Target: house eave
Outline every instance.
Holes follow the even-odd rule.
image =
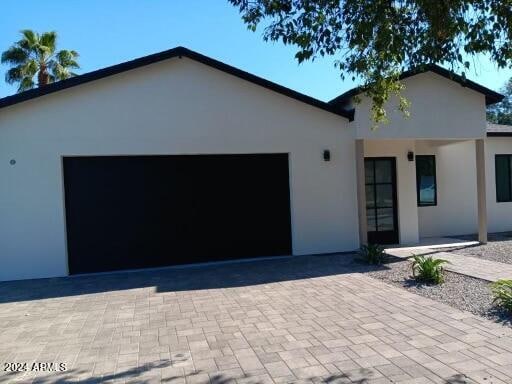
[[[473,90],[484,95],[486,104],[488,106],[502,101],[505,96],[455,73],[437,65],[426,65],[419,68],[410,70],[402,73],[399,78],[403,80],[412,76],[428,72],[433,72],[447,79],[455,82],[466,88]],[[345,102],[353,97],[365,92],[365,87],[355,87],[329,101],[329,104],[337,105],[341,102]]]
[[[304,103],[353,121],[354,117],[354,112],[341,109],[336,106],[311,97],[237,68],[193,51],[183,47],[177,47],[172,49],[132,60],[57,82],[48,85],[40,88],[36,88],[0,99],[0,109],[50,94],[121,73],[173,58],[177,58],[186,57],[242,79],[253,83]]]

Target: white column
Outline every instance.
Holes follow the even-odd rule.
[[[486,187],[485,164],[485,144],[484,139],[475,139],[476,161],[477,194],[478,214],[478,241],[484,244],[487,243],[487,220],[486,197]]]
[[[361,245],[367,244],[367,228],[366,205],[365,178],[364,151],[364,140],[358,138],[355,143],[356,167],[357,196],[358,205],[359,237]]]

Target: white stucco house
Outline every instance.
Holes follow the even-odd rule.
[[[365,242],[415,244],[423,237],[477,233],[484,243],[488,231],[512,231],[512,129],[486,126],[485,106],[503,99],[500,94],[437,67],[404,74],[405,94],[412,103],[410,120],[392,113],[390,124],[372,131],[367,99],[354,106],[351,101],[357,89],[325,103],[194,52],[181,47],[92,72],[41,88],[0,99],[0,280],[53,277],[96,272],[257,257],[351,252]]]

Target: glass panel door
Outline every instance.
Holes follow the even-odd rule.
[[[398,244],[397,204],[396,191],[396,167],[395,158],[365,158],[365,177],[368,242],[375,244]]]

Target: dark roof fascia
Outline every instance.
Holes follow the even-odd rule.
[[[490,137],[512,137],[512,132],[487,132],[487,136]]]
[[[450,80],[457,82],[462,86],[473,90],[484,95],[486,99],[486,105],[490,105],[503,101],[504,95],[501,94],[468,79],[444,68],[437,65],[432,64],[430,65],[426,65],[420,68],[406,71],[401,74],[400,79],[401,80],[411,77],[418,74],[425,73],[430,71]],[[351,98],[365,91],[365,87],[356,87],[329,101],[329,104],[338,104],[338,102]]]
[[[273,91],[310,105],[346,118],[351,122],[354,117],[354,111],[345,111],[338,107],[293,90],[206,56],[190,50],[184,47],[177,47],[172,49],[132,60],[115,65],[90,72],[51,84],[6,97],[0,99],[0,108],[6,107],[66,89],[138,68],[169,59],[183,56],[258,85]]]

